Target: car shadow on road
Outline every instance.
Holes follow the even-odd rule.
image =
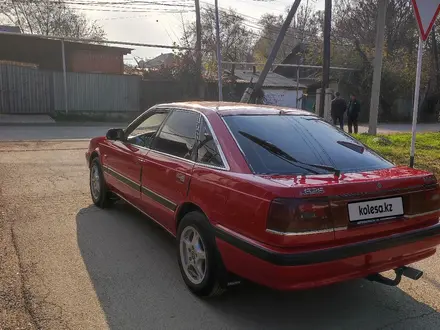
[[[77,240],[85,264],[110,329],[335,329],[440,329],[440,314],[430,307],[417,301],[401,290],[362,280],[358,280],[307,291],[291,292],[279,292],[251,284],[245,284],[229,291],[221,297],[209,299],[199,299],[190,294],[184,285],[177,267],[174,239],[160,227],[124,203],[118,203],[110,210],[102,210],[92,206],[82,209],[77,215]]]

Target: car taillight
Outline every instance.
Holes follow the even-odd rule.
[[[273,231],[280,233],[305,234],[309,232],[323,231],[333,229],[333,223],[331,216],[330,206],[327,199],[291,199],[279,198],[272,201],[269,211],[267,222],[267,229]]]
[[[430,190],[422,191],[412,194],[408,196],[408,201],[407,208],[405,213],[408,215],[414,215],[427,213],[436,211],[440,209],[440,187],[437,183],[436,188]]]

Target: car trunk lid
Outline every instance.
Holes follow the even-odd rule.
[[[265,176],[265,178],[278,183],[288,189],[282,189],[282,197],[287,198],[309,199],[326,198],[330,206],[330,216],[333,222],[334,230],[334,239],[337,244],[348,243],[365,239],[381,237],[423,227],[438,222],[440,205],[440,193],[436,178],[427,172],[404,167],[394,167],[389,169],[357,173],[345,173],[337,177],[333,175],[291,176]]]

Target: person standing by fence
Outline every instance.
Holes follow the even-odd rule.
[[[348,130],[350,134],[353,133],[353,127],[354,129],[354,133],[357,134],[358,132],[358,120],[359,114],[361,110],[359,101],[356,99],[356,95],[355,94],[351,94],[351,99],[348,105],[347,118],[348,116]]]
[[[333,122],[334,125],[337,125],[337,121],[339,121],[339,123],[341,130],[344,130],[344,114],[347,108],[347,104],[345,100],[344,99],[340,97],[340,93],[336,92],[335,96],[337,96],[332,100],[331,107],[331,115]]]

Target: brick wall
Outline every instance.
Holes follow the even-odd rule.
[[[71,53],[70,58],[70,71],[75,72],[102,73],[117,74],[124,74],[123,56],[121,53],[113,51],[107,50],[98,51],[82,50],[78,50]]]

